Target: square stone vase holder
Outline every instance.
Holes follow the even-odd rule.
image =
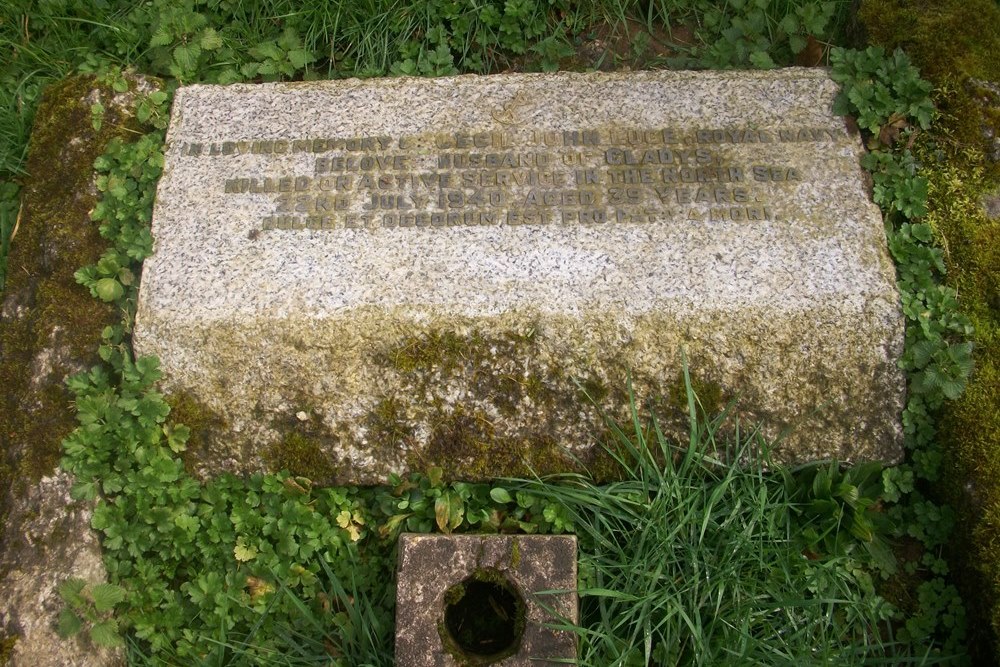
[[[396,664],[402,667],[437,667],[495,665],[521,667],[563,664],[576,658],[576,641],[574,633],[551,627],[560,622],[578,622],[576,586],[576,537],[570,536],[488,535],[437,535],[403,534],[399,541],[396,622]]]

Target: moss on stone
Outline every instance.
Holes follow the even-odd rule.
[[[1000,58],[1000,6],[991,0],[864,0],[859,13],[872,43],[890,49],[902,46],[926,79],[936,84],[935,102],[942,114],[929,133],[919,139],[915,149],[929,183],[929,212],[927,218],[945,251],[948,274],[946,282],[958,291],[961,308],[974,322],[975,368],[967,389],[957,401],[946,403],[939,424],[939,443],[944,456],[943,477],[936,485],[936,494],[954,505],[962,517],[950,545],[949,561],[970,613],[970,652],[977,661],[991,662],[1000,648],[1000,478],[1000,302],[1000,220],[990,219],[981,208],[982,196],[1000,189],[1000,162],[997,155],[1000,132]]]
[[[175,424],[182,424],[188,426],[191,433],[185,450],[181,456],[189,473],[197,474],[198,465],[208,457],[213,448],[213,443],[223,436],[228,425],[223,417],[198,400],[189,392],[176,392],[166,396],[167,403],[171,406],[170,419]]]
[[[582,403],[575,383],[564,376],[561,366],[541,360],[536,338],[536,325],[522,329],[487,334],[477,330],[461,333],[449,330],[434,330],[411,336],[376,355],[376,362],[402,377],[402,386],[412,395],[431,397],[423,407],[431,430],[426,449],[408,458],[411,469],[443,468],[452,479],[476,479],[551,473],[579,468],[561,447],[557,437],[558,415],[577,415]],[[414,438],[414,427],[393,397],[383,397],[363,421],[369,430],[369,446],[394,452]],[[493,420],[511,418],[528,409],[542,410],[553,417],[551,423],[537,426],[519,438],[500,436]],[[610,393],[599,379],[588,378],[584,385],[603,399]],[[459,400],[444,398],[448,385],[461,387]]]
[[[701,374],[688,371],[692,390],[696,398],[696,404],[700,406],[703,416],[711,418],[719,414],[724,404],[723,388],[716,382],[710,379],[707,374]],[[689,406],[688,402],[687,385],[685,381],[683,370],[680,370],[669,387],[667,406],[674,411],[680,410],[686,419]]]
[[[364,423],[372,440],[379,443],[383,447],[404,447],[412,443],[414,436],[414,429],[407,419],[403,405],[393,396],[386,396],[379,400],[375,407],[367,416]]]
[[[1000,7],[991,0],[864,0],[859,7],[859,16],[865,27],[870,42],[890,50],[900,47],[916,62],[925,77],[937,81],[957,73],[996,81],[1000,66],[996,58],[997,49],[1000,45]]]
[[[4,667],[10,663],[14,648],[18,640],[18,636],[8,636],[0,629],[0,667]]]
[[[72,398],[63,385],[64,377],[96,363],[101,329],[118,319],[113,307],[94,300],[86,289],[77,284],[72,274],[81,266],[96,262],[107,245],[88,216],[97,199],[92,183],[94,162],[112,138],[124,135],[136,126],[111,100],[115,94],[88,76],[76,76],[51,84],[44,93],[37,111],[26,164],[19,231],[11,243],[0,340],[0,384],[5,388],[0,409],[0,445],[5,463],[0,469],[0,485],[13,494],[54,470],[61,455],[61,442],[76,425],[68,406]],[[104,104],[105,112],[100,131],[93,129],[90,104],[99,98]],[[6,513],[6,502],[0,499],[0,520]]]
[[[995,56],[1000,50],[1000,7],[992,0],[866,0],[861,4],[859,15],[871,42],[890,50],[900,47],[906,51],[925,77],[946,93],[937,97],[936,104],[943,113],[934,130],[939,135],[944,128],[954,141],[965,147],[975,147],[988,154],[992,140],[982,134],[986,126],[1000,131],[1000,107],[983,104],[981,98],[984,93],[983,82],[1000,82],[1000,60]],[[994,176],[1000,174],[1000,164],[994,163],[988,167]]]
[[[939,145],[928,142],[917,147],[929,181],[929,222],[942,239],[949,271],[947,282],[958,291],[962,310],[970,316],[974,327],[974,371],[964,395],[945,406],[939,424],[939,438],[945,458],[943,478],[938,485],[938,493],[955,505],[967,520],[959,522],[960,534],[955,537],[952,561],[964,565],[959,569],[969,606],[991,616],[995,637],[982,640],[995,643],[1000,633],[1000,468],[1000,342],[1000,220],[989,219],[979,204],[987,181],[982,158],[977,152],[967,149],[946,154],[945,159],[934,159]],[[988,627],[985,622],[969,626]]]
[[[527,362],[538,353],[534,348],[534,328],[524,332],[512,331],[490,336],[476,330],[463,334],[448,330],[432,331],[409,337],[393,349],[381,353],[380,362],[405,375],[428,378],[454,376],[471,369],[475,392],[479,396],[488,397],[501,413],[507,416],[513,415],[524,398],[537,398],[544,392],[545,382],[540,373],[529,370],[526,362],[515,367],[517,373],[485,372],[498,359],[521,359]]]
[[[463,336],[451,331],[432,331],[425,334],[409,337],[393,350],[382,354],[383,361],[402,372],[432,369],[442,372],[447,372],[456,368],[462,361],[467,352],[476,348],[482,341],[478,334]]]
[[[590,401],[599,404],[607,398],[612,390],[597,378],[589,377],[582,380],[579,385],[578,398],[582,401]]]
[[[450,606],[456,604],[462,600],[465,594],[465,585],[461,582],[448,588],[443,598],[445,606]]]
[[[562,362],[542,353],[536,333],[540,324],[535,322],[516,330],[483,332],[474,328],[460,333],[453,330],[432,330],[415,334],[376,354],[376,362],[401,379],[398,385],[409,396],[420,396],[419,415],[406,415],[400,401],[392,396],[383,396],[364,419],[369,438],[365,444],[381,461],[416,440],[414,418],[429,428],[425,449],[416,448],[405,459],[409,469],[443,468],[451,479],[486,479],[505,476],[528,476],[585,470],[600,482],[621,479],[622,471],[614,456],[622,454],[621,434],[635,442],[656,442],[649,423],[640,434],[632,432],[633,425],[627,411],[630,401],[628,381],[623,377],[613,382],[590,370],[581,377],[571,376]],[[684,433],[687,429],[687,395],[681,371],[673,382],[664,383],[655,377],[632,373],[632,384],[643,397],[639,412],[656,417],[673,432]],[[707,372],[691,372],[692,382],[704,415],[717,416],[728,399],[719,383]],[[565,427],[580,425],[582,411],[593,412],[595,430],[584,435],[604,445],[586,447],[584,454],[566,451]],[[546,417],[526,419],[512,438],[505,429],[507,420],[515,420],[528,410]],[[605,368],[622,368],[615,350],[595,364]],[[650,394],[658,386],[666,395]],[[696,360],[699,369],[705,360]]]
[[[322,427],[315,427],[308,421],[294,425],[284,433],[281,440],[264,452],[265,461],[271,471],[288,470],[292,475],[304,477],[321,484],[332,484],[337,479],[338,467],[327,452],[329,451],[328,441],[331,434],[323,432]]]
[[[444,613],[436,627],[445,652],[452,656],[456,663],[462,667],[475,667],[496,664],[518,652],[527,622],[527,613],[525,601],[514,585],[501,570],[490,567],[479,567],[466,580],[452,586],[445,592],[444,603],[446,608],[458,603],[467,595],[466,583],[474,581],[493,584],[507,591],[515,599],[515,616],[513,620],[513,631],[514,641],[510,647],[490,655],[473,654],[463,649],[447,627]]]

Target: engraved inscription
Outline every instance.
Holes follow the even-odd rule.
[[[418,136],[319,137],[185,143],[178,148],[182,158],[219,159],[250,154],[288,163],[287,156],[309,155],[310,168],[299,173],[237,174],[219,184],[226,196],[268,195],[271,199],[255,231],[526,225],[652,224],[674,220],[731,223],[781,222],[786,219],[774,198],[810,178],[782,161],[780,153],[804,142],[836,142],[844,140],[843,130],[776,125],[772,128],[577,128],[558,130],[521,129],[504,123],[500,131],[436,133]],[[734,158],[733,148],[756,144],[757,159]],[[517,110],[516,100],[499,114],[505,118]]]

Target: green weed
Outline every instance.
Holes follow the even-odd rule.
[[[905,127],[912,125],[924,129],[928,129],[936,111],[930,99],[931,85],[922,79],[903,51],[898,49],[889,57],[881,47],[870,47],[864,51],[835,48],[831,54],[831,77],[843,86],[834,106],[835,113],[854,116],[859,126],[871,133],[874,149],[880,144],[891,144],[892,125],[899,122]]]
[[[957,591],[945,578],[949,570],[940,553],[953,528],[954,514],[949,506],[939,505],[926,497],[930,484],[939,478],[943,455],[936,436],[936,417],[944,402],[960,397],[972,371],[972,324],[959,309],[956,291],[942,283],[946,269],[942,250],[936,246],[933,228],[920,220],[927,212],[928,184],[906,143],[898,140],[913,135],[917,128],[927,129],[935,114],[929,95],[931,89],[900,50],[888,57],[882,49],[870,48],[865,51],[834,50],[832,76],[844,87],[836,105],[841,112],[855,114],[872,150],[861,162],[873,175],[875,201],[882,206],[889,248],[897,267],[897,279],[906,325],[904,353],[899,365],[907,372],[909,392],[903,415],[904,442],[909,454],[906,463],[882,473],[888,507],[888,517],[896,538],[913,537],[924,546],[922,558],[904,565],[909,575],[916,575],[918,594],[900,636],[910,641],[921,641],[936,635],[942,638],[945,651],[958,652],[965,643],[965,611]]]
[[[655,17],[669,27],[686,27],[693,32],[697,43],[688,46],[678,45],[679,56],[670,60],[674,66],[720,69],[743,68],[770,68],[789,64],[812,43],[821,48],[821,53],[843,26],[850,4],[842,1],[796,0],[729,0],[725,3],[706,0],[657,0],[646,4],[646,24],[653,24]]]
[[[111,647],[124,646],[124,641],[119,632],[117,620],[113,616],[114,608],[125,600],[125,590],[113,584],[103,583],[92,585],[81,579],[74,578],[63,581],[58,588],[59,595],[66,605],[60,614],[57,630],[60,636],[67,637],[74,635],[86,628],[89,638],[95,645]]]

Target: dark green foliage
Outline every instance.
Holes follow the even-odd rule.
[[[931,84],[920,78],[919,71],[912,65],[906,55],[899,48],[889,57],[881,47],[870,47],[864,51],[836,48],[831,51],[831,76],[842,85],[842,90],[835,103],[834,109],[836,113],[854,116],[860,127],[878,136],[883,125],[895,119],[907,119],[923,129],[929,128],[935,110],[930,99]]]
[[[876,151],[865,154],[862,159],[862,164],[872,175],[874,182],[873,200],[887,210],[901,213],[908,218],[919,218],[927,213],[927,179],[919,175],[912,153],[907,150],[898,154],[884,151]],[[930,237],[919,240],[924,243],[930,242]]]
[[[269,626],[255,629],[255,650],[265,653],[289,649],[286,634],[270,630],[295,619],[299,603],[278,590],[292,590],[297,597],[316,604],[327,566],[344,581],[354,575],[359,587],[379,586],[377,572],[343,570],[366,532],[367,512],[352,489],[314,489],[308,480],[281,475],[257,476],[245,481],[225,475],[204,486],[189,476],[177,454],[185,448],[186,428],[165,422],[170,408],[150,386],[159,376],[158,364],[151,358],[132,360],[124,352],[114,359],[112,371],[99,367],[70,379],[69,384],[75,395],[80,426],[65,442],[64,466],[78,478],[72,494],[80,499],[101,496],[91,523],[102,535],[108,576],[127,591],[118,621],[157,652],[169,648],[180,659],[200,656],[205,641],[221,626],[227,633],[248,633],[266,609]],[[383,566],[374,553],[367,563]],[[335,633],[337,628],[329,624],[325,631]]]
[[[69,579],[59,584],[58,593],[66,605],[60,615],[57,630],[61,637],[67,637],[77,634],[86,628],[89,638],[95,645],[111,647],[123,646],[124,642],[119,632],[117,620],[113,616],[114,609],[125,600],[125,590],[113,584],[103,583],[91,585],[81,579]]]
[[[882,464],[866,463],[844,468],[835,463],[811,465],[793,472],[783,471],[789,496],[796,503],[795,512],[801,525],[798,534],[804,549],[811,554],[850,555],[859,544],[867,553],[867,557],[884,573],[895,574],[896,561],[885,538],[889,531],[889,524],[880,507],[884,491]]]
[[[573,532],[573,525],[567,516],[566,508],[528,493],[510,490],[506,487],[460,482],[442,483],[443,471],[439,468],[433,468],[426,474],[413,473],[405,480],[394,476],[390,481],[391,487],[377,490],[374,495],[375,511],[382,517],[379,527],[380,536],[394,540],[400,532],[432,532],[435,528],[443,533],[473,531],[490,532],[547,533]]]
[[[934,229],[920,220],[927,214],[928,183],[908,148],[879,138],[899,138],[884,129],[894,124],[907,137],[917,126],[926,129],[934,115],[929,97],[930,85],[923,81],[901,51],[888,58],[880,48],[870,48],[866,52],[835,51],[833,76],[844,86],[838,105],[842,112],[857,114],[861,128],[871,133],[873,152],[865,156],[862,163],[873,174],[875,200],[883,208],[889,247],[897,266],[897,277],[906,324],[905,350],[899,365],[907,371],[909,394],[903,417],[904,443],[908,451],[908,462],[883,474],[886,500],[897,503],[887,510],[895,536],[918,539],[925,551],[920,562],[907,562],[908,575],[918,575],[918,600],[901,636],[912,642],[938,636],[947,652],[956,652],[964,648],[966,615],[957,589],[944,578],[949,569],[940,555],[954,525],[954,510],[926,498],[927,484],[939,478],[943,454],[936,434],[936,414],[945,401],[959,398],[972,372],[972,322],[958,310],[957,292],[941,283],[946,270],[942,250],[935,246]]]
[[[124,312],[131,315],[134,311],[138,290],[136,277],[141,261],[152,253],[152,237],[149,230],[155,186],[163,167],[163,131],[155,131],[141,137],[137,142],[127,144],[115,139],[110,143],[105,153],[95,161],[94,167],[98,174],[96,187],[103,195],[91,214],[92,219],[99,222],[101,235],[113,244],[103,255],[96,265],[83,267],[74,274],[77,281],[90,289],[92,295],[104,301],[127,305]],[[119,327],[109,328],[104,337],[113,345],[121,345],[123,330]],[[108,361],[111,350],[106,344],[101,351],[101,357]],[[123,325],[130,329],[131,317]]]
[[[694,32],[700,43],[689,50],[689,56],[679,59],[679,65],[718,69],[741,68],[771,68],[792,63],[795,56],[807,49],[809,37],[826,43],[837,31],[849,4],[841,1],[733,0],[718,3],[710,0],[678,1],[668,2],[650,3],[651,7],[658,6],[670,23],[685,19],[696,26]]]

